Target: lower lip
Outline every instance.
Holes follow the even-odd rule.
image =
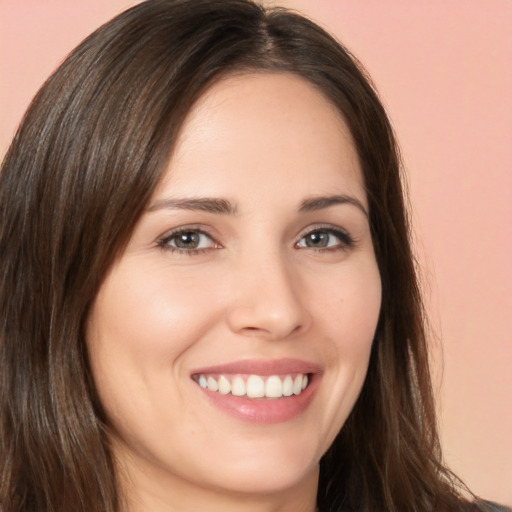
[[[310,403],[318,386],[320,375],[313,375],[308,386],[299,395],[295,395],[274,399],[262,398],[252,399],[245,397],[235,396],[231,394],[224,395],[197,386],[200,391],[204,393],[211,403],[222,410],[238,419],[248,422],[266,424],[286,422],[298,416],[306,410]]]

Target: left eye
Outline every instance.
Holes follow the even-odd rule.
[[[185,251],[189,250],[191,251],[205,249],[214,247],[215,244],[211,237],[205,233],[197,230],[187,230],[176,233],[174,233],[162,240],[161,245]]]
[[[304,235],[297,244],[296,247],[301,248],[325,249],[334,248],[341,248],[352,245],[352,240],[348,235],[340,231],[329,229],[319,229],[310,232]]]

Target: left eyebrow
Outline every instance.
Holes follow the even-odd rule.
[[[353,205],[363,212],[368,219],[368,212],[361,202],[356,198],[352,196],[341,194],[343,195],[324,196],[309,198],[302,201],[299,207],[299,212],[309,212],[324,209],[334,205],[347,204]]]

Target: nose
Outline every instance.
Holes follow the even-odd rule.
[[[270,261],[243,265],[235,274],[234,292],[231,297],[231,303],[228,315],[228,322],[231,329],[235,332],[246,335],[258,336],[272,340],[285,339],[308,328],[311,319],[304,304],[305,298],[301,292],[300,279],[293,275],[293,271],[286,263],[279,258],[274,258]]]

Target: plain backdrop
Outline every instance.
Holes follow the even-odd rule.
[[[433,329],[432,345],[442,440],[448,464],[479,494],[512,506],[512,61],[512,0],[284,0],[273,3],[301,10],[332,32],[358,57],[371,74],[390,115],[400,141],[409,182],[418,259],[421,265],[423,286]],[[136,2],[127,0],[0,0],[0,155],[3,155],[28,103],[42,82],[80,40],[102,23]]]

